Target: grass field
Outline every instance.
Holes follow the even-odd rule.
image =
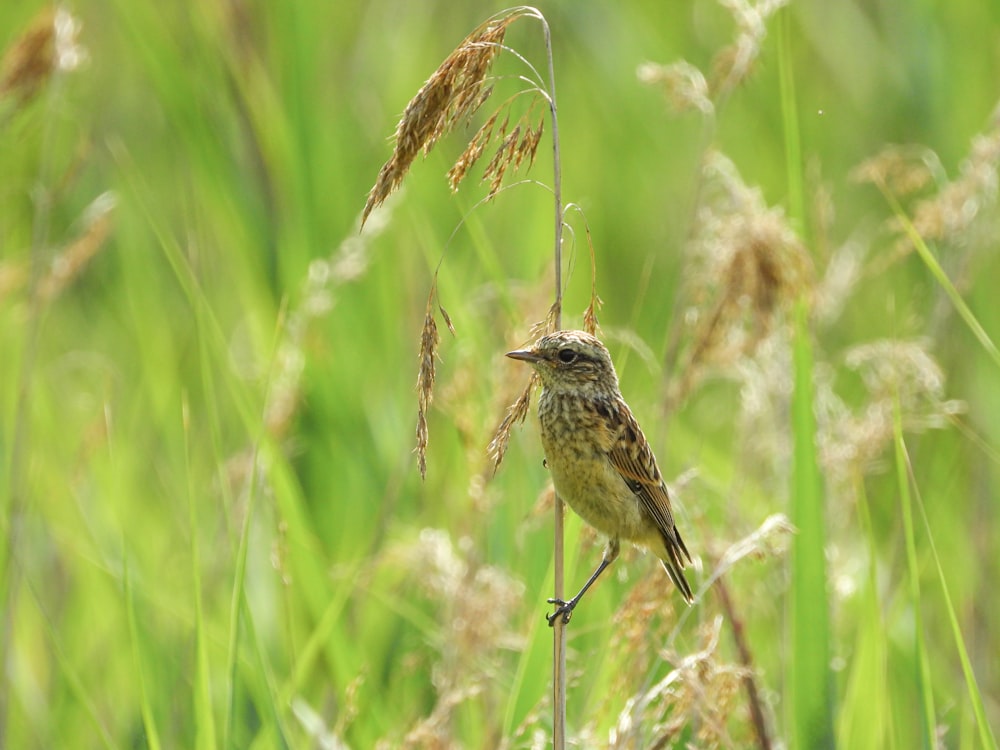
[[[393,0],[167,3],[81,0],[57,7],[34,1],[0,6],[0,748],[543,748],[551,742],[551,632],[544,619],[552,589],[552,499],[533,416],[512,431],[509,450],[495,473],[486,445],[526,381],[524,365],[505,359],[553,303],[552,125],[547,119],[533,167],[506,175],[507,188],[486,204],[480,164],[453,196],[444,176],[492,109],[546,61],[540,24],[525,17],[510,26],[496,64],[496,92],[469,124],[442,138],[359,233],[359,218],[407,102],[469,31],[504,6]],[[568,729],[572,747],[995,748],[1000,716],[1000,330],[997,177],[1000,150],[1000,4],[984,0],[760,3],[586,1],[540,4],[552,32],[566,220],[563,325],[580,328],[595,274],[600,324],[630,402],[674,491],[680,527],[695,558],[696,606],[687,609],[653,558],[629,549],[584,600],[568,627]],[[440,329],[424,480],[414,451],[421,332],[429,308]],[[598,562],[603,540],[567,516],[567,589],[574,590]]]

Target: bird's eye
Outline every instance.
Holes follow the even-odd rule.
[[[577,353],[571,349],[566,348],[559,351],[558,356],[559,359],[562,363],[569,364],[573,362],[577,359]]]

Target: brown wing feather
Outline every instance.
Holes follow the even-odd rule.
[[[655,458],[636,420],[627,407],[622,404],[622,427],[608,455],[610,462],[640,501],[643,508],[655,522],[663,538],[670,560],[664,560],[664,567],[688,603],[694,600],[691,590],[682,572],[685,566],[684,557],[690,562],[691,557],[674,523],[668,492],[656,464]]]

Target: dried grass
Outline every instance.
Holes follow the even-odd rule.
[[[694,740],[698,747],[734,747],[740,744],[730,736],[729,723],[735,712],[735,700],[747,671],[742,667],[720,661],[718,650],[723,617],[717,616],[700,628],[702,648],[681,658],[668,654],[668,659],[678,665],[667,676],[648,689],[628,699],[610,736],[608,748],[670,747],[687,727],[694,728]]]
[[[21,108],[38,95],[56,72],[75,70],[86,60],[86,53],[76,42],[82,24],[63,7],[44,7],[33,19],[26,30],[7,48],[0,63],[0,101],[10,98]]]
[[[668,64],[662,64],[649,62],[641,64],[637,71],[637,77],[643,84],[661,86],[673,111],[678,113],[696,111],[706,115],[714,114],[714,105],[711,100],[707,81],[701,70],[689,62],[683,60]]]
[[[420,362],[417,383],[418,405],[416,432],[416,452],[418,460],[418,467],[422,478],[426,478],[426,451],[428,443],[427,411],[433,399],[433,388],[436,377],[436,367],[437,349],[440,342],[436,321],[433,312],[434,287],[433,286],[426,305],[424,324],[422,328],[419,358]]]
[[[760,0],[756,2],[747,2],[747,0],[720,0],[720,4],[729,11],[737,28],[737,33],[733,42],[718,52],[712,62],[709,89],[714,100],[719,101],[748,79],[760,54],[767,32],[766,24],[775,13],[787,4],[789,0]]]
[[[488,20],[471,33],[448,56],[406,106],[394,134],[395,147],[392,156],[382,167],[375,184],[369,194],[362,216],[362,226],[371,212],[398,188],[419,153],[428,154],[439,139],[461,124],[465,124],[480,109],[493,93],[493,87],[486,85],[489,73],[503,46],[507,27],[518,18],[536,14],[529,8],[517,8]],[[449,172],[449,183],[454,190],[492,142],[500,141],[483,178],[490,181],[490,197],[496,193],[508,167],[533,162],[542,134],[542,125],[529,126],[526,121],[517,123],[509,132],[509,112],[498,128],[497,123],[502,110],[509,109],[510,99],[488,118]]]
[[[922,339],[910,340],[880,340],[852,347],[845,355],[845,365],[859,375],[867,393],[866,402],[852,409],[835,394],[828,378],[820,381],[817,396],[819,412],[819,445],[821,462],[833,481],[846,486],[858,476],[883,471],[887,466],[880,460],[894,439],[894,411],[898,405],[905,430],[915,433],[948,427],[954,418],[965,411],[965,403],[947,399],[945,393],[946,375],[929,350],[930,342]]]
[[[912,226],[924,240],[959,245],[967,240],[974,225],[988,207],[995,206],[998,194],[998,168],[1000,164],[1000,103],[991,115],[989,127],[972,139],[969,154],[960,166],[958,176],[953,180],[948,180],[936,154],[927,147],[890,145],[855,168],[850,175],[855,181],[874,184],[885,193],[902,198],[923,190],[931,184],[937,184],[937,191],[931,196],[917,200],[912,212]],[[898,237],[896,247],[899,255],[913,250],[912,240],[897,216],[889,221],[889,229]]]
[[[708,76],[695,65],[685,60],[664,64],[649,62],[641,64],[637,70],[637,77],[641,82],[662,88],[672,109],[676,112],[696,111],[704,115],[714,115],[718,107],[729,94],[748,79],[752,73],[767,34],[767,23],[776,12],[787,4],[788,0],[760,0],[754,3],[743,0],[720,0],[720,4],[730,13],[737,29],[733,42],[720,50],[712,60]]]
[[[493,156],[485,168],[482,179],[490,185],[487,200],[492,199],[502,187],[503,180],[508,168],[518,169],[526,161],[528,168],[533,165],[544,130],[544,118],[533,115],[535,100],[529,111],[522,115],[514,127],[510,128],[510,108],[512,100],[506,102],[492,114],[476,133],[447,174],[449,186],[455,192],[468,173],[481,158],[491,143],[498,143]],[[497,128],[498,117],[506,110],[506,115]]]
[[[113,227],[112,219],[117,200],[113,193],[105,193],[93,201],[84,213],[82,232],[74,239],[53,259],[47,273],[40,279],[36,294],[42,302],[49,303],[55,299],[76,279],[80,276],[89,264],[105,245]]]
[[[877,154],[865,160],[851,171],[850,176],[853,181],[861,183],[870,183],[887,188],[897,197],[905,197],[921,191],[933,183],[942,170],[938,157],[932,150],[920,146],[889,144],[881,149]]]
[[[711,367],[728,368],[750,356],[775,327],[778,313],[788,308],[792,302],[811,291],[813,273],[812,262],[804,246],[788,224],[781,209],[767,207],[759,190],[745,185],[731,161],[719,152],[709,152],[704,165],[705,198],[698,212],[696,232],[689,246],[684,295],[690,303],[680,320],[691,332],[687,355],[679,369],[681,376],[670,386],[671,403],[681,402]]]
[[[495,86],[487,85],[493,64],[503,49],[507,27],[518,18],[529,16],[544,21],[536,9],[524,6],[504,11],[481,24],[452,51],[407,105],[395,130],[393,155],[382,167],[362,212],[362,228],[372,211],[400,186],[419,152],[428,154],[438,140],[460,125],[467,124],[493,94]],[[499,193],[508,170],[533,165],[544,131],[544,113],[538,113],[538,103],[550,101],[540,82],[532,83],[527,77],[519,76],[530,85],[501,103],[485,120],[448,172],[448,183],[454,192],[491,147],[496,147],[484,169],[483,181],[490,183],[487,201]],[[435,367],[439,338],[433,306],[436,295],[436,283],[430,290],[421,333],[416,436],[416,450],[421,477],[426,477],[426,453],[428,442],[427,412],[433,398]],[[506,449],[511,425],[525,418],[530,402],[530,392],[535,382],[534,378],[509,410],[507,416],[490,445],[490,455],[497,467]],[[518,117],[513,116],[513,106],[525,93],[532,98],[525,112]],[[451,318],[439,303],[438,311],[451,333],[455,333]],[[515,56],[537,73],[524,58],[514,52]]]
[[[436,378],[436,363],[440,338],[434,313],[435,304],[447,327],[453,336],[456,332],[449,314],[437,300],[436,276],[427,300],[424,323],[422,329],[419,356],[420,363],[417,382],[418,408],[416,431],[416,445],[415,449],[418,459],[418,466],[422,479],[426,477],[426,453],[429,437],[427,421],[427,413],[433,400],[433,390]]]
[[[523,585],[495,567],[475,562],[475,546],[471,539],[461,539],[455,544],[447,532],[428,528],[420,532],[419,539],[399,549],[394,565],[411,573],[408,585],[416,586],[433,606],[442,628],[439,638],[431,645],[436,651],[431,678],[437,697],[434,707],[411,727],[401,743],[385,743],[384,747],[431,748],[452,748],[458,746],[453,726],[456,711],[466,702],[481,694],[491,682],[503,653],[523,648],[523,638],[513,630],[511,621],[524,595]]]
[[[583,314],[583,330],[591,334],[596,336],[598,331],[599,325],[597,317],[597,311],[603,306],[603,302],[597,293],[596,274],[596,256],[592,236],[589,225],[585,221],[585,227],[591,266],[591,293],[589,303]]]
[[[529,412],[531,393],[540,382],[536,374],[532,372],[526,385],[514,402],[507,409],[505,415],[496,429],[487,449],[487,453],[493,465],[494,472],[499,468],[509,445],[510,433],[514,425],[523,422]],[[557,302],[550,307],[545,318],[532,326],[530,332],[532,339],[540,337],[556,330],[556,323],[559,319],[561,314],[561,305]]]

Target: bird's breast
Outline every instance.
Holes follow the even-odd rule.
[[[571,394],[544,392],[539,403],[540,432],[547,462],[556,492],[579,515],[592,526],[611,537],[635,538],[643,521],[637,500],[608,458],[608,453],[614,444],[617,433],[612,402],[600,400],[582,399]]]

